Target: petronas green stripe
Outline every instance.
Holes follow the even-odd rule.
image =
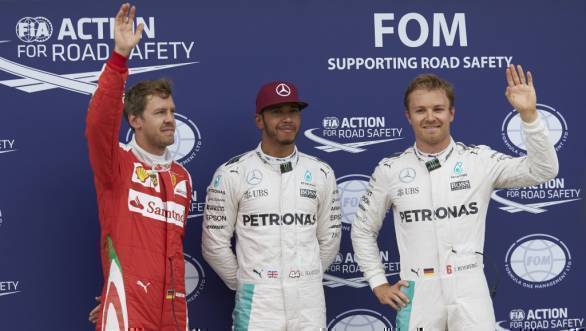
[[[122,270],[121,265],[120,263],[114,247],[113,244],[112,240],[110,236],[107,236],[106,239],[107,239],[108,247],[108,252],[110,260],[114,260],[118,266],[119,269]]]
[[[408,281],[410,287],[401,287],[401,291],[409,298],[409,303],[404,307],[399,310],[396,317],[396,331],[408,331],[410,327],[410,322],[411,318],[415,287],[415,281]]]
[[[250,318],[253,299],[255,284],[243,284],[237,293],[236,299],[236,303],[235,308],[233,313],[234,323],[234,331],[244,331],[249,329]]]

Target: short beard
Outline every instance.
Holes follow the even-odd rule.
[[[271,129],[267,124],[263,116],[262,115],[262,119],[265,130],[264,130],[267,136],[272,138],[278,143],[282,145],[291,145],[295,143],[296,137],[298,133],[299,132],[296,132],[294,137],[290,140],[283,140],[279,139],[276,131]]]

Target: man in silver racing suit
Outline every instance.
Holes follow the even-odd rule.
[[[325,301],[322,280],[323,272],[334,259],[339,249],[341,215],[334,172],[326,163],[298,151],[294,144],[296,135],[300,127],[300,112],[307,104],[298,100],[296,87],[286,82],[274,82],[261,87],[257,97],[256,125],[262,131],[262,140],[256,149],[233,158],[218,168],[207,191],[203,228],[202,252],[205,259],[231,290],[237,290],[233,319],[234,330],[316,330],[326,327]],[[236,255],[232,252],[231,239],[236,232]]]
[[[406,116],[414,131],[416,143],[400,155],[383,159],[376,168],[358,210],[352,228],[352,240],[357,260],[374,293],[382,304],[387,304],[398,310],[397,319],[397,330],[495,330],[495,320],[493,307],[483,270],[483,250],[487,209],[493,189],[536,185],[555,177],[558,171],[557,156],[546,129],[538,117],[535,91],[530,72],[526,76],[521,67],[510,66],[505,72],[508,84],[506,95],[510,103],[520,114],[527,150],[527,156],[514,158],[496,152],[485,146],[469,146],[454,142],[450,134],[450,124],[454,118],[453,90],[449,83],[434,75],[421,75],[412,81],[405,94]],[[391,286],[387,281],[381,263],[376,239],[388,208],[392,208],[401,266],[400,281]]]

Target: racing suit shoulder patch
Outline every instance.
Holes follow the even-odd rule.
[[[320,165],[325,166],[329,168],[331,168],[326,162],[322,160],[315,156],[310,155],[300,152],[299,151],[299,155],[302,157],[304,157],[319,163]]]
[[[389,167],[394,163],[404,156],[412,153],[409,148],[408,150],[400,152],[393,153],[391,156],[388,156],[379,161],[378,165]]]
[[[188,182],[191,187],[193,187],[193,183],[192,180],[191,175],[184,166],[179,163],[175,161],[173,161],[173,164],[177,165],[179,168],[180,169],[184,171],[184,172],[187,176]]]
[[[326,178],[329,174],[333,172],[332,168],[329,164],[322,160],[317,157],[303,153],[300,152],[299,155],[317,163],[317,165],[322,173],[323,173]]]
[[[490,147],[486,145],[470,145],[466,147],[468,148],[463,150],[465,151],[463,152],[473,155],[477,155],[490,156],[495,153],[499,153],[495,151]]]
[[[245,159],[248,153],[249,154],[252,152],[248,151],[250,152],[246,152],[231,158],[224,164],[224,166],[228,166],[236,163],[240,161]]]
[[[462,143],[458,142],[457,145],[462,147],[463,149],[468,150],[492,150],[492,148],[490,146],[486,145],[476,145],[472,144],[470,145],[466,145]]]
[[[390,155],[383,158],[379,163],[381,163],[388,160],[393,160],[398,159],[404,156],[415,153],[414,152],[412,147],[410,147],[403,151],[396,152]]]

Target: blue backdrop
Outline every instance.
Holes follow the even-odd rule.
[[[349,234],[353,212],[377,161],[411,145],[414,139],[403,113],[402,98],[407,82],[421,72],[434,72],[454,83],[456,94],[456,120],[451,130],[455,139],[469,144],[485,144],[516,157],[524,153],[519,121],[504,97],[506,64],[520,63],[533,72],[542,118],[550,128],[560,161],[559,177],[541,186],[495,192],[488,215],[485,253],[489,256],[485,269],[490,285],[499,283],[494,303],[498,330],[516,330],[520,328],[565,329],[585,327],[585,207],[582,188],[586,183],[583,122],[584,116],[586,3],[581,1],[413,2],[407,1],[218,1],[138,3],[138,15],[146,23],[145,35],[130,59],[130,83],[164,76],[174,80],[178,128],[173,152],[190,172],[194,182],[193,202],[185,239],[190,328],[229,330],[234,297],[200,256],[201,218],[206,188],[216,167],[231,157],[256,147],[260,135],[253,123],[256,89],[271,80],[293,80],[309,103],[297,141],[299,149],[331,163],[338,178],[344,217],[342,250],[324,278],[330,329],[367,330],[394,326],[394,311],[377,303],[354,260]],[[0,9],[0,160],[0,330],[91,330],[87,316],[102,285],[98,245],[99,235],[95,194],[84,135],[85,112],[99,72],[112,49],[111,20],[120,3],[112,1],[91,2],[1,1]],[[399,266],[391,216],[387,217],[379,241],[390,282],[397,281]],[[121,142],[129,141],[128,126],[121,130]]]

